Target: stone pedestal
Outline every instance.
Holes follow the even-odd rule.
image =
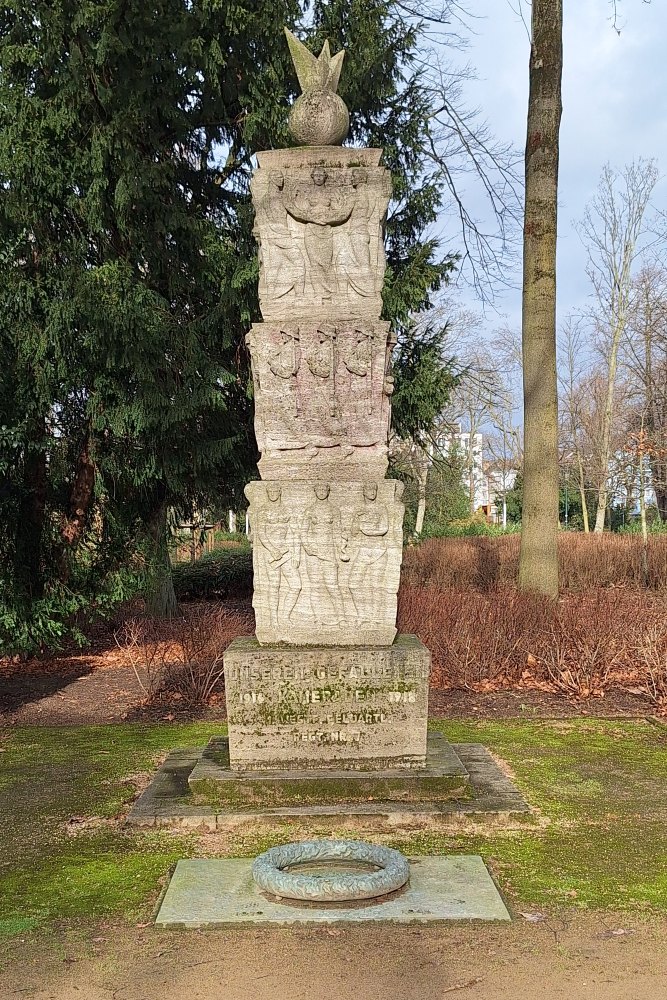
[[[343,648],[316,647],[299,650],[261,647],[255,639],[238,639],[228,647],[224,661],[231,769],[238,771],[294,769],[416,769],[425,767],[430,654],[415,636],[400,635],[392,646],[379,649],[369,647]]]
[[[304,96],[296,103],[292,125],[301,148],[261,151],[251,185],[260,268],[259,289],[262,322],[254,324],[245,339],[251,356],[260,480],[246,486],[253,551],[256,639],[239,639],[226,650],[224,662],[229,729],[229,771],[240,776],[294,772],[340,775],[366,772],[390,777],[398,772],[424,775],[430,654],[414,636],[396,636],[396,617],[403,539],[402,484],[386,480],[391,397],[395,386],[390,363],[395,339],[381,313],[385,270],[384,227],[392,186],[390,172],[380,164],[382,151],[321,144],[338,141],[344,106],[335,94],[342,58],[325,47],[318,59],[288,34]]]

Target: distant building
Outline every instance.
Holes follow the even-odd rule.
[[[482,432],[472,434],[468,431],[462,431],[459,426],[458,430],[440,435],[437,444],[443,455],[450,455],[455,449],[463,464],[462,478],[471,502],[471,513],[481,512],[493,523],[503,524],[502,496],[513,488],[517,474],[516,470],[506,467],[496,461],[484,461],[483,454],[484,441]],[[496,498],[501,502],[496,506]]]

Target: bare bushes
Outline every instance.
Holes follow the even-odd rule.
[[[406,549],[404,554],[403,581],[408,587],[424,587],[442,590],[450,588],[487,592],[506,587],[514,587],[517,578],[520,539],[518,534],[493,538],[477,537],[432,539]],[[643,588],[642,555],[642,538],[631,535],[611,535],[596,536],[577,533],[562,533],[558,541],[560,582],[562,591],[581,591],[612,587]],[[648,538],[648,585],[651,590],[667,589],[667,536],[658,535]]]
[[[576,698],[599,697],[613,687],[648,695],[660,709],[667,706],[667,604],[663,598],[630,590],[601,590],[567,595],[557,603],[508,589],[487,593],[449,589],[443,591],[403,587],[399,603],[399,630],[416,633],[431,650],[433,661],[432,683],[435,687],[486,690],[523,687],[563,693]]]
[[[215,693],[222,689],[223,675],[222,654],[231,641],[239,636],[253,634],[255,626],[251,609],[202,604],[186,606],[182,617],[166,622],[144,617],[137,617],[127,620],[115,635],[116,643],[134,672],[146,700],[151,702],[166,694],[181,700],[185,706],[193,707],[207,704]]]

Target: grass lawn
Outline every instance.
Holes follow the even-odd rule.
[[[69,923],[115,917],[138,921],[149,921],[157,895],[173,863],[181,857],[221,850],[230,855],[253,855],[266,846],[304,835],[304,828],[281,824],[272,831],[229,836],[224,844],[198,835],[124,828],[117,820],[135,794],[134,776],[153,771],[159,756],[171,748],[203,745],[222,730],[219,724],[141,726],[125,724],[114,726],[52,728],[19,727],[6,731],[0,739],[0,935],[9,936],[59,920]],[[445,722],[432,724],[455,742],[480,742],[508,763],[528,800],[552,821],[547,826],[504,832],[490,829],[487,835],[448,832],[398,835],[390,843],[410,853],[481,853],[510,899],[521,909],[569,905],[592,908],[667,910],[667,727],[648,721],[576,720],[553,722]],[[333,832],[312,827],[312,834]]]

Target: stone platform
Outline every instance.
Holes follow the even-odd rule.
[[[273,808],[283,806],[325,806],[345,802],[351,804],[376,800],[400,802],[438,802],[455,796],[466,797],[469,784],[468,773],[451,746],[443,737],[434,734],[430,741],[426,764],[423,769],[408,771],[391,767],[363,771],[344,769],[313,770],[235,771],[230,768],[228,740],[222,739],[212,740],[193,769],[188,780],[194,803],[229,808]]]
[[[486,748],[478,744],[450,744],[467,775],[466,791],[432,801],[414,800],[402,801],[376,794],[367,796],[365,800],[352,802],[343,796],[326,804],[301,801],[295,796],[279,805],[262,805],[250,798],[240,799],[229,793],[225,804],[201,801],[193,794],[189,780],[195,771],[206,774],[211,765],[224,770],[224,762],[206,757],[207,748],[174,751],[169,755],[151,783],[134,804],[126,820],[131,824],[145,826],[229,830],[245,825],[271,824],[287,820],[308,822],[316,820],[339,829],[380,832],[401,829],[441,829],[468,825],[518,827],[539,822],[538,817]],[[439,734],[431,733],[428,744],[436,750],[443,741]],[[361,772],[361,780],[373,779],[373,775]],[[412,781],[416,774],[401,775],[403,780]],[[256,775],[249,775],[251,793]],[[284,781],[286,776],[283,771],[279,777]]]
[[[253,882],[250,859],[196,859],[179,861],[163,899],[156,920],[157,926],[195,928],[227,924],[235,925],[269,923],[276,924],[314,924],[355,923],[371,921],[402,923],[429,923],[450,920],[510,921],[511,917],[481,857],[480,856],[416,857],[410,859],[410,877],[408,886],[378,900],[370,900],[358,903],[306,904],[277,899],[262,892]]]

